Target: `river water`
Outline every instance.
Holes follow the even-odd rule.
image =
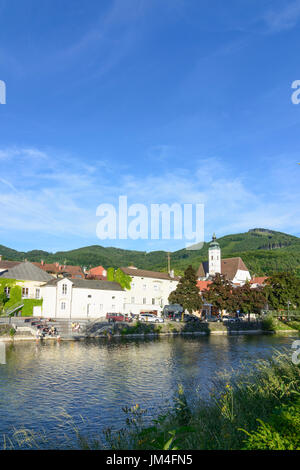
[[[291,346],[295,337],[265,336],[225,336],[167,337],[149,340],[131,339],[76,342],[17,343],[6,345],[6,365],[0,365],[0,436],[12,437],[13,429],[27,429],[37,432],[39,436],[46,434],[48,444],[39,445],[52,448],[66,448],[66,436],[71,436],[70,428],[74,425],[81,433],[91,436],[100,435],[106,427],[121,428],[127,416],[121,409],[138,404],[147,411],[146,418],[157,414],[158,407],[164,409],[170,405],[170,401],[180,384],[194,396],[196,389],[205,396],[211,388],[219,373],[232,370],[236,373],[239,369],[241,363],[271,356],[275,349],[288,348],[292,353]],[[0,450],[5,445],[0,437]],[[69,444],[76,446],[75,440]]]

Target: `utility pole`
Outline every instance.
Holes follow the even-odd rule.
[[[167,252],[168,266],[168,272],[170,275],[170,269],[171,271],[170,266],[170,252]]]

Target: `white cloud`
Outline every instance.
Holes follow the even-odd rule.
[[[97,206],[102,203],[112,203],[117,205],[119,195],[127,195],[129,204],[140,202],[148,206],[152,203],[205,203],[205,228],[207,238],[213,230],[220,236],[225,234],[243,231],[258,226],[294,233],[299,233],[300,207],[300,191],[296,171],[300,170],[296,164],[282,166],[282,159],[278,158],[271,161],[260,184],[253,188],[245,178],[237,174],[218,158],[206,158],[198,159],[193,170],[177,168],[146,175],[142,178],[136,177],[127,170],[123,173],[101,161],[95,164],[88,164],[78,159],[33,148],[29,149],[15,148],[0,150],[0,157],[5,160],[5,177],[0,177],[0,230],[5,233],[34,234],[37,238],[40,234],[57,235],[73,240],[82,239],[95,241],[97,224],[96,211]],[[118,245],[117,239],[113,244]],[[32,247],[35,243],[33,238]]]
[[[266,24],[268,28],[268,32],[273,33],[281,32],[281,31],[293,29],[297,24],[300,18],[300,0],[296,0],[287,3],[283,8],[275,10],[275,9],[270,10],[265,14],[264,19]]]

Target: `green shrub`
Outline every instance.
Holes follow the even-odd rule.
[[[280,407],[276,407],[268,422],[258,420],[259,424],[260,424],[257,430],[251,433],[246,432],[248,438],[245,444],[245,449],[250,450],[256,449],[271,450],[300,450],[300,399],[298,398],[294,403],[284,404]]]
[[[265,331],[275,331],[276,327],[275,321],[273,317],[269,314],[264,317],[263,316],[262,323],[262,329]]]

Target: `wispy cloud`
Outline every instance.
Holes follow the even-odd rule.
[[[149,174],[140,179],[127,171],[123,173],[103,162],[98,165],[86,165],[78,159],[37,149],[13,149],[0,150],[1,159],[5,158],[6,176],[0,180],[0,231],[7,233],[11,232],[39,234],[57,235],[78,241],[78,245],[83,243],[83,239],[95,242],[97,221],[96,214],[96,207],[102,203],[112,203],[117,205],[119,195],[127,195],[129,204],[141,202],[149,206],[153,203],[205,203],[206,235],[215,230],[219,235],[247,230],[252,227],[259,226],[295,233],[299,233],[300,207],[300,190],[295,184],[291,193],[289,184],[280,184],[282,180],[290,181],[295,170],[291,163],[282,167],[280,158],[266,170],[265,179],[260,190],[252,188],[245,176],[238,175],[218,158],[199,158],[193,169],[178,168],[164,171],[159,174]],[[113,243],[118,246],[118,240]]]
[[[300,0],[293,0],[295,1],[285,3],[284,7],[279,9],[274,9],[270,10],[264,15],[264,19],[268,29],[268,32],[275,33],[292,29],[297,25],[300,19]]]

